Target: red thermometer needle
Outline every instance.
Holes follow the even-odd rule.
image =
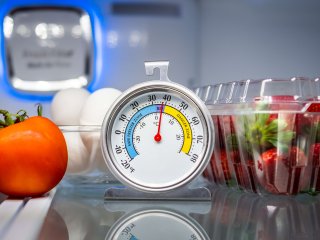
[[[157,142],[160,142],[161,140],[160,130],[161,126],[162,115],[163,109],[163,105],[164,105],[162,102],[160,109],[160,116],[159,121],[157,134],[154,136],[154,140]]]

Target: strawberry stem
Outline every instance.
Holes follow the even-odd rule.
[[[276,119],[272,119],[270,114],[256,114],[253,118],[249,119],[245,119],[244,124],[246,142],[253,147],[258,148],[269,149],[273,147],[281,148],[284,151],[288,150],[290,144],[292,140],[295,136],[295,132],[291,131],[287,129],[288,123],[284,119],[280,119],[276,115]]]

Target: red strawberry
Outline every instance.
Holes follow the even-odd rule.
[[[262,183],[263,187],[265,187],[267,191],[274,193],[291,194],[296,194],[300,190],[301,180],[301,171],[302,167],[305,167],[307,163],[307,159],[303,151],[297,147],[291,147],[288,153],[277,148],[273,148],[263,153],[261,156],[262,163],[258,161],[258,168],[260,167],[264,174],[264,180]]]
[[[312,166],[315,167],[319,167],[320,165],[320,143],[316,143],[314,144],[310,147],[309,156],[312,156]]]
[[[311,157],[312,161],[312,170],[310,175],[311,175],[310,187],[313,188],[315,188],[316,191],[320,191],[320,175],[319,171],[320,163],[320,143],[315,143],[310,147],[309,156]]]
[[[203,171],[202,175],[203,177],[209,180],[211,179],[210,177],[209,170],[207,168]]]
[[[278,95],[276,96],[272,96],[270,97],[272,102],[291,102],[295,101],[295,100],[294,96],[290,95]]]
[[[229,164],[228,161],[228,159],[226,151],[224,149],[220,149],[220,154],[216,155],[217,154],[213,154],[211,158],[211,166],[214,173],[215,177],[214,177],[218,183],[220,183],[224,185],[226,184],[229,185],[231,180],[232,180],[232,177]],[[217,169],[219,168],[220,170]],[[222,174],[221,172],[222,169]]]
[[[273,96],[265,96],[255,97],[254,101],[258,102],[262,101],[266,101],[271,103],[271,102],[275,103],[276,102],[290,102],[295,101],[294,96],[288,95],[275,95]]]
[[[283,110],[289,110],[296,111],[300,109],[301,107],[301,105],[295,100],[294,96],[290,96],[284,95],[280,96],[280,95],[278,96],[272,96],[270,100],[271,105],[270,103],[269,109],[274,111]]]
[[[220,163],[224,174],[224,178],[228,185],[229,181],[230,183],[231,177],[231,172],[233,170],[239,187],[246,189],[251,189],[250,184],[250,179],[247,173],[245,165],[242,165],[238,148],[238,143],[236,133],[234,116],[225,115],[223,116],[219,116],[218,121],[221,127],[218,126],[218,131],[221,131],[219,135],[220,149]],[[229,166],[228,160],[230,161],[231,166]],[[231,169],[232,165],[233,167],[231,171]]]
[[[278,119],[278,114],[274,113],[276,114],[269,114],[269,117],[267,121],[266,120],[266,124],[269,124],[274,120]]]
[[[211,166],[212,170],[215,180],[219,183],[229,182],[231,180],[231,176],[230,169],[229,170],[227,155],[225,149],[226,144],[225,142],[224,135],[225,133],[223,127],[224,124],[229,125],[230,121],[230,117],[224,116],[217,116],[213,115],[212,118],[216,131],[216,142],[215,153],[212,155],[211,160]]]
[[[223,130],[224,130],[223,132],[225,136],[228,136],[234,134],[235,131],[234,122],[235,121],[233,116],[227,115],[223,116],[221,116],[220,119],[220,124],[223,125]]]
[[[298,103],[294,104],[296,101],[294,97],[295,96],[287,95],[278,95],[276,96],[265,96],[261,99],[262,103],[263,110],[277,111],[284,110],[291,110],[295,111],[300,109],[300,105]],[[279,117],[279,113],[272,113],[270,114],[269,115],[269,119],[267,120],[267,124],[271,123],[272,121],[280,118],[286,122],[287,122],[288,127],[285,129],[289,130],[292,130],[294,125],[293,126],[293,122],[295,118],[294,114],[288,113],[282,113]],[[262,106],[258,106],[259,109]]]
[[[227,181],[231,180],[231,174],[230,169],[228,163],[227,155],[225,150],[223,149],[221,149],[218,158],[220,159],[216,159],[219,161],[216,161],[215,154],[212,155],[211,161],[211,165],[213,169],[217,169],[216,164],[221,164],[222,172],[223,170],[224,179]]]
[[[280,159],[282,160],[287,167],[291,167],[306,166],[307,164],[307,158],[304,153],[300,148],[294,146],[292,147],[291,147],[290,151],[288,154],[284,153],[282,154]]]
[[[257,189],[256,182],[257,177],[256,172],[254,166],[254,161],[251,159],[247,159],[246,161],[247,165],[248,177],[249,178],[251,187],[248,189],[251,190],[256,193],[257,193]]]
[[[310,134],[310,130],[312,126],[312,118],[309,116],[304,115],[306,114],[296,114],[295,125],[297,133],[298,134]]]
[[[320,103],[310,103],[312,104],[308,107],[307,112],[320,112]]]
[[[233,151],[227,152],[226,150],[222,149],[220,152],[218,162],[215,161],[215,157],[213,156],[211,160],[211,165],[213,169],[217,167],[213,164],[215,163],[220,165],[222,169],[224,179],[227,185],[230,184],[230,180],[232,180],[231,167],[228,162],[228,158],[230,159],[233,166],[235,176],[239,187],[247,190],[251,190],[252,188],[251,184],[250,183],[250,177],[246,171],[246,166],[242,165],[240,160],[240,156],[238,151]]]
[[[248,151],[254,153],[253,155],[255,162],[255,173],[262,186],[269,192],[275,193],[290,194],[297,193],[300,189],[303,170],[307,163],[307,159],[303,151],[296,147],[291,147],[296,143],[300,143],[300,137],[305,128],[311,128],[310,118],[302,114],[294,113],[301,108],[301,104],[297,103],[293,96],[282,95],[284,96],[275,96],[265,97],[255,104],[258,111],[265,111],[268,113],[258,113],[254,115],[256,117],[250,119],[245,127],[245,141],[248,142]],[[297,134],[299,139],[296,138]]]
[[[277,161],[282,161],[285,165],[287,167],[305,166],[307,164],[307,160],[305,155],[303,151],[297,147],[293,146],[292,148],[291,146],[290,152],[280,152],[282,151],[276,148],[273,148],[267,151],[262,154],[262,159],[265,165],[266,164],[273,164]]]
[[[279,191],[274,187],[275,177],[276,166],[277,162],[277,156],[278,156],[276,147],[271,149],[263,153],[261,157],[262,157],[262,162],[260,161],[258,161],[258,166],[257,166],[259,170],[264,172],[265,179],[265,182],[263,182],[263,187],[268,191],[272,193],[278,193]]]
[[[218,148],[223,149],[225,148],[225,144],[223,140],[223,138],[222,125],[221,120],[219,116],[212,115],[212,118],[216,132],[216,143]]]
[[[281,104],[285,104],[283,105],[287,107],[289,106],[288,103],[291,103],[296,101],[294,97],[295,96],[285,95],[280,95],[276,96],[269,96],[257,97],[253,100],[256,102],[258,102],[259,105],[260,103],[260,102],[268,106],[268,109],[276,111],[281,109]]]
[[[277,159],[278,155],[277,152],[277,148],[273,148],[263,153],[262,156],[263,163],[268,164],[274,164]]]
[[[316,132],[316,142],[320,141],[320,119],[318,114],[308,114],[310,115],[312,120],[310,120],[311,124],[310,124],[311,126],[310,127],[305,129],[306,130],[305,132],[306,134],[310,134],[312,132]],[[313,113],[319,113],[320,111],[320,103],[316,103],[312,102],[308,108],[306,112]],[[313,99],[309,100],[312,101],[316,101]]]

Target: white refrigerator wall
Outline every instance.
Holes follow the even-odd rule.
[[[104,8],[104,15],[107,16],[106,20],[108,28],[105,40],[107,58],[105,63],[106,73],[105,85],[110,85],[123,90],[137,83],[150,79],[158,79],[158,76],[150,77],[146,77],[143,61],[166,60],[170,61],[169,72],[169,78],[173,81],[189,86],[193,85],[198,76],[197,69],[197,45],[199,45],[199,35],[198,31],[199,27],[198,18],[199,10],[197,1],[191,0],[178,0],[170,1],[148,0],[146,1],[137,1],[138,3],[175,4],[177,5],[180,13],[175,16],[139,15],[137,14],[127,15],[112,13],[110,6]],[[116,3],[122,1],[113,1]]]
[[[313,0],[205,0],[200,0],[201,43],[200,58],[200,77],[202,85],[246,79],[277,78],[290,78],[294,76],[302,76],[313,77],[320,76],[320,1]]]

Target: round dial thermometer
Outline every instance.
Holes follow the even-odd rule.
[[[201,173],[205,168],[210,159],[213,147],[213,125],[208,111],[203,103],[193,92],[178,84],[167,81],[150,81],[135,86],[124,92],[111,108],[105,118],[102,129],[102,148],[107,165],[117,178],[125,184],[138,189],[151,192],[172,190],[189,182]]]

